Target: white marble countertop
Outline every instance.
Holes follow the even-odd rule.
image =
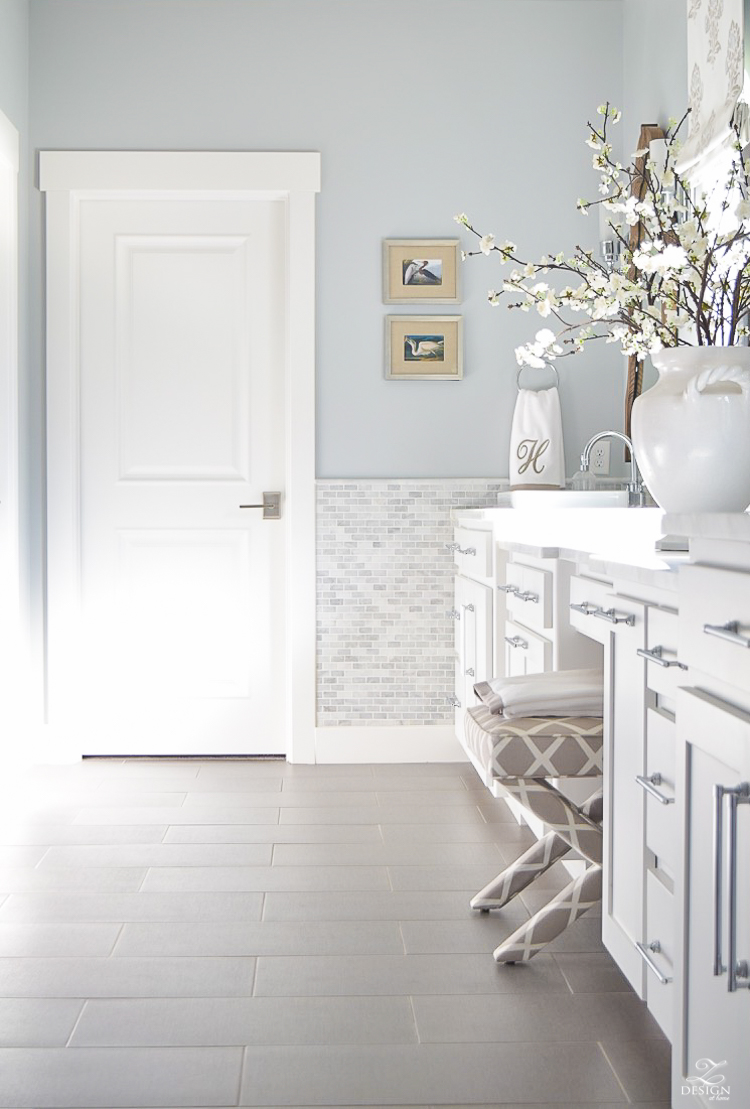
[[[750,542],[750,515],[747,511],[746,512],[728,513],[664,514],[664,526],[670,533],[683,535],[690,539],[695,538],[727,541]]]
[[[598,575],[646,584],[658,583],[667,588],[677,588],[677,569],[687,561],[687,553],[658,552],[654,544],[667,533],[672,534],[672,528],[665,529],[666,518],[659,508],[569,508],[542,512],[500,506],[485,509],[454,510],[452,516],[454,525],[492,530],[496,542],[504,549],[541,558],[561,558],[572,561]]]

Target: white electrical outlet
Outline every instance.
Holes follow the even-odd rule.
[[[593,446],[590,456],[590,472],[595,475],[604,476],[609,475],[610,469],[610,440],[603,439],[599,441]]]

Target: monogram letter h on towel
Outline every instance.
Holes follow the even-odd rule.
[[[565,487],[565,465],[561,413],[558,389],[554,386],[540,390],[519,389],[512,422],[510,441],[509,477],[511,489],[553,489]]]

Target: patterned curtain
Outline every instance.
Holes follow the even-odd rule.
[[[727,146],[732,137],[731,124],[743,92],[744,76],[744,23],[743,0],[686,0],[688,7],[688,69],[690,113],[687,139],[679,157],[679,167],[682,172],[689,171],[699,160],[703,162]]]

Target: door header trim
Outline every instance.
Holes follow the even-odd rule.
[[[321,155],[317,152],[293,152],[99,151],[45,151],[39,154],[39,188],[42,192],[89,190],[179,190],[242,191],[319,192],[321,187]]]

